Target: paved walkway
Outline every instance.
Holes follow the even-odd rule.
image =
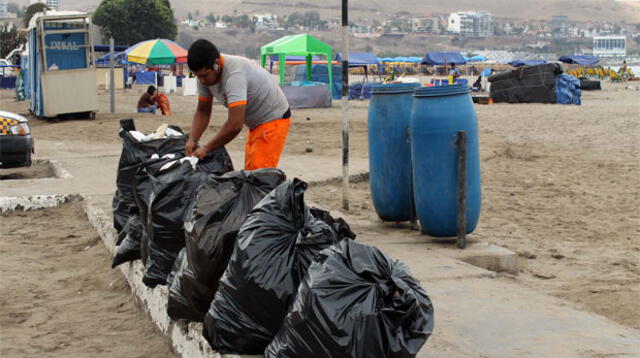
[[[572,308],[569,303],[541,294],[505,278],[500,278],[491,272],[454,259],[450,249],[430,247],[418,232],[371,223],[355,221],[352,225],[360,234],[358,241],[377,246],[392,257],[406,263],[428,292],[434,303],[436,315],[436,330],[418,357],[640,357],[640,332],[617,324],[597,315]],[[109,221],[111,199],[115,188],[116,169],[120,151],[119,145],[72,142],[66,143],[41,141],[37,143],[38,158],[52,160],[68,173],[68,178],[21,180],[8,180],[0,182],[0,197],[51,194],[83,194],[95,202]],[[326,181],[341,175],[341,159],[312,156],[289,156],[282,159],[282,168],[290,178],[297,177],[307,181]],[[366,161],[351,162],[352,174],[366,173],[368,169]],[[242,153],[231,153],[234,163],[242,163]]]

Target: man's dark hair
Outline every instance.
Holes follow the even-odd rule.
[[[153,95],[155,93],[156,89],[154,86],[149,86],[147,90],[147,92],[149,95]]]
[[[220,57],[220,52],[213,43],[205,39],[199,39],[192,44],[189,49],[187,62],[190,69],[192,72],[198,71],[204,68],[213,69],[214,62]]]

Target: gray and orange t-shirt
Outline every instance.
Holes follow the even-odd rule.
[[[209,101],[214,97],[226,107],[230,108],[240,105],[246,104],[245,125],[251,129],[268,122],[281,118],[289,108],[288,102],[282,90],[269,72],[248,59],[243,57],[227,55],[221,55],[220,63],[223,71],[216,84],[212,86],[205,86],[198,82],[199,101]]]

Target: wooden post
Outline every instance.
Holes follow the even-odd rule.
[[[467,140],[466,131],[459,131],[457,140],[458,156],[457,185],[457,245],[460,249],[464,249],[466,246],[466,197],[467,177],[466,158]]]
[[[348,112],[349,78],[348,63],[349,65],[349,51],[348,38],[349,34],[348,11],[348,0],[342,0],[342,51],[343,55],[342,64],[342,106],[343,128],[342,134],[343,138],[343,154],[342,158],[343,168],[343,210],[349,210],[349,121]],[[331,66],[330,58],[327,66]]]

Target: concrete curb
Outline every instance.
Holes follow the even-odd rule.
[[[140,261],[121,264],[119,268],[126,279],[138,304],[143,311],[148,314],[152,321],[161,333],[169,338],[172,346],[178,355],[184,358],[256,358],[262,356],[242,355],[222,355],[213,351],[202,335],[202,324],[171,321],[166,312],[168,293],[167,287],[159,286],[154,289],[150,289],[143,284],[144,267]],[[90,198],[83,196],[83,206],[89,221],[100,236],[104,244],[112,255],[116,253],[115,243],[118,235],[113,228],[109,215],[96,205]]]
[[[45,208],[49,208],[58,206],[72,199],[75,196],[67,195],[33,195],[35,196],[17,197],[0,197],[0,212],[4,212],[21,210],[25,211],[34,210]]]
[[[119,268],[129,284],[133,294],[141,309],[148,314],[152,321],[162,334],[170,338],[173,349],[181,356],[185,358],[221,358],[221,355],[214,352],[201,334],[202,330],[202,324],[181,324],[171,321],[166,312],[168,293],[167,287],[158,286],[155,290],[148,288],[141,282],[144,274],[144,267],[140,261],[121,264]],[[96,206],[89,197],[83,197],[83,206],[89,221],[100,236],[104,244],[112,255],[115,254],[117,234],[112,227],[112,222],[104,211]]]
[[[67,171],[67,170],[63,168],[59,162],[55,160],[47,160],[53,169],[55,177],[57,178],[64,179],[70,179],[74,177]]]

